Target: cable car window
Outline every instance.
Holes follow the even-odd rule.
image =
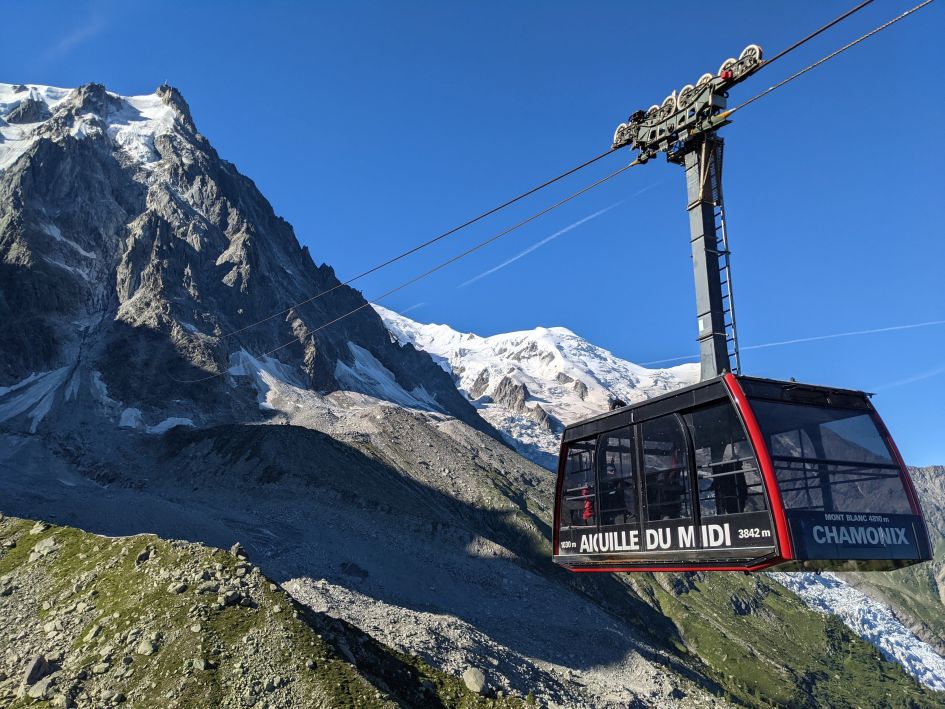
[[[753,401],[752,406],[767,440],[785,507],[789,509],[812,510],[828,512],[910,514],[911,508],[901,478],[901,472],[871,415],[861,410],[766,401]]]
[[[727,400],[686,414],[685,418],[693,439],[701,515],[706,517],[767,510],[763,480],[751,446],[733,405]]]
[[[600,525],[611,525],[634,524],[638,522],[638,512],[636,484],[634,442],[631,429],[627,428],[601,436],[598,456],[599,476]]]
[[[641,427],[644,458],[644,473],[648,522],[692,517],[691,504],[688,446],[684,430],[675,415],[668,415],[644,422]]]
[[[595,459],[596,437],[570,444],[567,453],[561,499],[560,528],[596,526],[597,521],[597,507],[595,489],[595,472],[594,465]]]

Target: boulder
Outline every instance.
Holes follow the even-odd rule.
[[[27,696],[33,699],[47,699],[51,697],[52,693],[52,689],[56,680],[57,673],[53,673],[41,679],[27,689]]]
[[[28,666],[24,674],[22,684],[25,686],[30,686],[47,676],[51,674],[53,670],[44,655],[40,654],[33,657]]]
[[[135,652],[139,655],[147,656],[152,655],[158,650],[154,643],[146,639],[142,639],[135,648]]]
[[[29,561],[31,562],[55,552],[58,548],[58,543],[54,537],[47,537],[36,544],[33,548],[29,556]]]
[[[467,688],[471,691],[481,695],[485,694],[488,686],[485,674],[477,668],[469,667],[463,673],[462,678]]]

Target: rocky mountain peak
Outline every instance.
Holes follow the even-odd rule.
[[[293,382],[326,393],[344,387],[448,413],[487,429],[447,376],[426,354],[392,343],[383,324],[357,291],[341,285],[330,268],[317,265],[253,183],[219,155],[196,129],[188,106],[178,90],[165,84],[151,95],[122,97],[95,83],[70,90],[44,86],[0,84],[0,321],[0,348],[9,353],[0,364],[0,421],[19,420],[34,430],[50,411],[77,410],[72,401],[117,423],[127,410],[142,411],[141,424],[173,418],[209,423],[222,416],[261,416],[257,394],[239,385],[258,383],[255,373],[231,374],[232,363],[246,355],[261,368],[281,371]],[[326,324],[351,311],[355,314],[325,328]]]
[[[194,132],[196,132],[196,127],[192,118],[189,105],[188,104],[179,90],[171,85],[165,83],[158,87],[155,93],[165,104],[175,109],[181,118],[184,126]]]

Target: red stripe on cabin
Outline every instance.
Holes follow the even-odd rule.
[[[760,427],[746,396],[734,374],[730,373],[724,375],[724,380],[745,423],[761,469],[771,506],[778,538],[778,547],[781,558],[787,561],[794,558],[792,543],[783,503],[773,464]]]

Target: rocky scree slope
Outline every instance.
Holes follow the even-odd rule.
[[[214,707],[523,706],[522,700],[483,698],[469,691],[461,681],[438,672],[416,658],[394,652],[346,623],[302,607],[246,559],[245,551],[237,544],[228,552],[196,544],[162,540],[150,535],[108,538],[38,522],[0,516],[0,634],[5,652],[0,657],[0,701],[4,706],[105,707],[109,706]]]
[[[934,705],[940,701],[832,618],[809,611],[796,596],[763,576],[585,575],[567,573],[549,562],[552,477],[488,436],[451,417],[403,408],[341,392],[327,397],[273,380],[266,400],[290,425],[177,427],[161,436],[130,432],[107,447],[88,441],[79,458],[46,448],[37,433],[2,462],[0,491],[6,510],[44,509],[58,520],[111,535],[146,530],[227,546],[238,538],[261,568],[312,610],[356,626],[381,643],[456,677],[470,667],[482,670],[493,690],[524,697],[531,691],[541,706],[617,706],[629,704],[707,706],[735,703],[852,706],[867,703]]]
[[[359,386],[357,363],[388,376],[408,404],[440,410],[482,428],[488,428],[427,355],[392,344],[381,321],[356,290],[340,286],[330,266],[317,265],[250,180],[220,157],[196,126],[179,91],[165,85],[149,96],[121,97],[94,83],[72,90],[0,83],[0,352],[0,423],[36,431],[51,412],[65,421],[90,408],[130,427],[156,426],[168,418],[203,423],[219,419],[262,417],[252,392],[244,392],[225,376],[188,384],[239,365],[248,352],[280,368],[301,385],[324,391]],[[360,311],[325,330],[318,328],[343,313],[361,307]],[[333,288],[331,293],[296,308],[291,305]],[[236,331],[282,310],[278,316],[231,336]]]

